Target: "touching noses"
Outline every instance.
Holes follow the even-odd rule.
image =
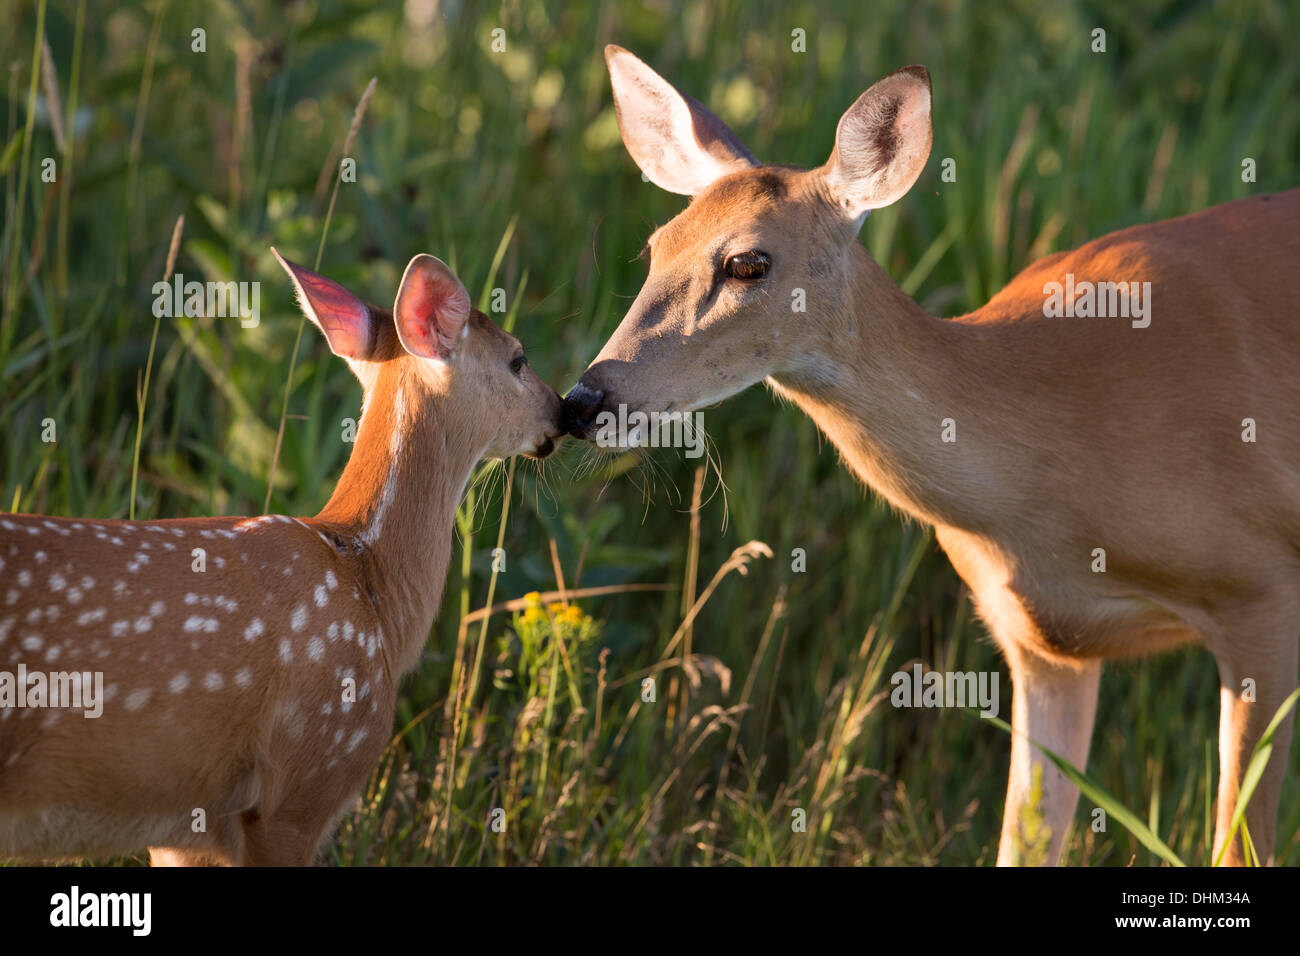
[[[605,391],[581,379],[570,391],[564,399],[560,422],[562,428],[566,433],[581,439],[586,439],[602,406],[605,395]]]

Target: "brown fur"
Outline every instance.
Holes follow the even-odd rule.
[[[452,542],[454,511],[477,460],[533,452],[556,435],[559,400],[529,369],[510,371],[519,343],[475,311],[450,363],[440,367],[403,351],[388,311],[370,307],[377,326],[373,355],[349,362],[364,385],[365,403],[354,450],[331,499],[316,518],[208,518],[133,523],[0,514],[0,669],[103,671],[107,702],[99,719],[61,710],[0,709],[0,858],[100,858],[153,847],[155,864],[231,863],[309,865],[333,823],[359,793],[390,736],[397,682],[417,661],[441,597]],[[206,572],[191,571],[192,548],[206,549]],[[343,679],[355,679],[356,703],[343,702]],[[206,814],[206,832],[193,832],[196,809]],[[78,614],[99,609],[104,613],[83,624]]]
[[[1182,218],[1127,229],[1032,264],[983,308],[950,321],[929,316],[902,293],[855,239],[862,214],[901,196],[921,172],[930,144],[928,75],[914,66],[880,81],[843,118],[831,161],[815,171],[760,166],[719,177],[652,237],[651,270],[640,294],[575,391],[644,412],[700,408],[760,381],[804,410],[835,444],[852,470],[898,509],[932,526],[1008,659],[1015,684],[1012,766],[999,863],[1018,859],[1018,820],[1036,768],[1041,766],[1050,860],[1057,860],[1078,793],[1027,741],[1030,737],[1082,766],[1086,762],[1102,659],[1139,655],[1197,640],[1214,652],[1222,675],[1221,774],[1215,848],[1223,846],[1244,765],[1266,724],[1296,684],[1300,583],[1300,387],[1293,370],[1300,342],[1289,268],[1300,259],[1300,190],[1240,200]],[[1150,327],[1133,328],[1128,318],[1045,318],[1045,282],[1063,282],[1150,281]],[[1261,856],[1271,859],[1278,798],[1292,727],[1289,719],[1278,728],[1273,757],[1247,812],[1247,824]],[[717,282],[718,263],[748,248],[764,250],[773,262],[762,283]],[[848,175],[845,157],[883,155],[882,138],[890,139],[893,168]],[[654,153],[654,134],[623,114],[620,123],[633,156]],[[625,51],[611,48],[622,75],[650,70]],[[1242,442],[1244,418],[1257,421],[1258,442]],[[1094,548],[1106,550],[1106,573],[1092,572]],[[795,289],[806,293],[807,313],[791,312]],[[1240,838],[1227,849],[1228,863],[1244,861]],[[1254,703],[1240,698],[1245,678],[1257,684]],[[956,442],[941,441],[944,420],[955,422]],[[880,117],[890,117],[897,142],[879,130]],[[778,194],[765,184],[775,175],[786,184]]]

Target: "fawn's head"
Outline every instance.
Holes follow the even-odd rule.
[[[624,405],[632,412],[684,412],[717,402],[775,374],[816,374],[817,356],[835,348],[831,318],[842,315],[853,270],[858,232],[869,211],[895,202],[917,181],[931,147],[930,78],[924,67],[910,66],[884,77],[864,93],[840,119],[830,160],[815,170],[762,165],[712,112],[676,89],[628,51],[611,45],[606,50],[619,126],[627,149],[648,179],[666,190],[693,197],[689,207],[653,234],[646,245],[650,274],[620,325],[565,400],[564,425],[574,436],[589,437],[603,414]]]
[[[304,313],[323,333],[333,353],[345,359],[362,384],[367,406],[375,390],[404,384],[423,399],[440,401],[441,413],[455,412],[455,425],[481,457],[504,458],[519,454],[545,458],[563,433],[559,425],[560,399],[528,366],[521,343],[472,306],[465,287],[445,263],[430,254],[415,255],[405,270],[391,311],[365,303],[338,283],[285,259],[271,249],[292,280]]]

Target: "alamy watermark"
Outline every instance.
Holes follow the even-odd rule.
[[[890,680],[894,688],[890,697],[893,707],[980,707],[980,717],[996,717],[999,712],[999,672],[947,672],[932,670],[923,673],[921,663],[915,663],[911,671],[902,670],[895,673]]]
[[[152,895],[148,892],[107,892],[81,891],[79,885],[73,884],[68,892],[53,894],[50,899],[51,909],[49,920],[50,926],[58,928],[93,927],[118,927],[131,929],[133,935],[138,937],[151,935]]]
[[[185,281],[182,273],[175,273],[171,283],[161,280],[152,286],[154,317],[203,316],[223,318],[239,317],[243,328],[257,327],[260,320],[260,281],[246,282]]]
[[[103,672],[55,672],[29,671],[24,663],[18,663],[17,672],[0,671],[0,708],[58,708],[81,709],[85,718],[98,718],[103,714]]]
[[[1044,316],[1049,318],[1072,317],[1116,317],[1131,318],[1133,328],[1147,328],[1151,321],[1151,282],[1076,282],[1073,273],[1066,273],[1064,284],[1054,281],[1046,282],[1042,291],[1047,297],[1043,309]]]
[[[617,414],[610,410],[601,411],[596,418],[595,443],[601,447],[626,448],[639,447],[668,448],[683,448],[686,458],[700,458],[705,452],[705,436],[702,412],[629,412],[625,404],[619,403]]]

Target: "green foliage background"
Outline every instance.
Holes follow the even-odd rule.
[[[685,202],[644,182],[619,142],[601,50],[610,41],[627,47],[726,119],[762,159],[811,167],[826,160],[839,115],[878,76],[912,62],[933,74],[935,143],[928,169],[906,199],[869,217],[861,240],[903,287],[937,315],[976,308],[1030,260],[1111,230],[1294,184],[1300,144],[1300,7],[1291,2],[753,2],[464,3],[456,0],[86,3],[80,32],[78,0],[48,0],[43,16],[68,137],[57,145],[43,88],[24,142],[40,3],[23,0],[0,12],[0,63],[4,63],[3,323],[0,327],[0,508],[64,515],[127,517],[140,378],[150,352],[152,295],[178,214],[187,218],[177,269],[190,278],[263,282],[261,325],[209,318],[162,320],[147,396],[136,508],[139,517],[261,513],[299,319],[270,244],[301,263],[315,260],[343,139],[368,79],[378,80],[353,149],[358,181],[340,186],[320,269],[374,301],[389,302],[406,261],[421,250],[446,258],[485,307],[492,288],[505,288],[512,326],[541,376],[565,392],[616,325],[641,283],[640,245]],[[506,472],[491,470],[467,500],[447,595],[419,671],[404,681],[393,747],[329,850],[334,863],[990,863],[995,856],[1009,742],[1001,731],[963,712],[892,709],[887,675],[918,660],[938,669],[1000,669],[1006,715],[1010,680],[932,536],[872,500],[803,417],[756,389],[706,414],[726,488],[708,471],[694,537],[690,509],[696,463],[669,452],[597,466],[572,442],[540,472],[529,463],[515,468],[496,602],[556,587],[551,542],[570,586],[667,583],[677,590],[601,595],[552,625],[503,614],[461,630],[462,614],[487,603]],[[1107,668],[1089,772],[1187,860],[1207,859],[1207,776],[1216,766],[1217,680],[1209,655],[1194,650]],[[297,355],[271,511],[309,514],[324,503],[349,453],[339,422],[359,412],[360,386],[309,326]],[[1090,804],[1082,800],[1067,863],[1111,866],[1158,861],[1119,825],[1092,833]],[[772,549],[721,581],[673,652],[695,545],[697,592],[749,540]],[[1281,810],[1279,861],[1300,861],[1300,757],[1293,753]],[[460,688],[480,646],[486,648],[471,698]],[[658,676],[657,702],[640,702],[640,679]],[[577,627],[586,635],[570,660],[563,637]],[[807,549],[808,572],[791,573],[794,547]],[[1242,158],[1256,160],[1258,183],[1241,182]],[[43,158],[57,160],[57,183],[41,182]],[[956,182],[940,181],[942,158],[955,159]],[[40,440],[44,418],[57,422],[58,442]],[[1106,29],[1106,53],[1090,51],[1095,27]],[[191,51],[193,29],[206,30],[206,53]],[[805,30],[807,53],[792,52],[792,30]],[[494,807],[505,809],[505,831],[488,826]]]

